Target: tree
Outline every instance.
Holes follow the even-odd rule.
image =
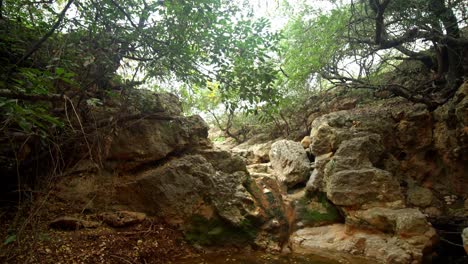
[[[311,68],[305,76],[316,73],[336,84],[358,87],[377,88],[389,89],[395,93],[411,100],[426,103],[429,107],[433,108],[443,103],[453,95],[460,84],[464,75],[463,66],[468,40],[461,32],[460,27],[466,19],[466,5],[464,1],[424,0],[358,0],[332,10],[329,14],[324,14],[308,20],[303,14],[300,22],[303,26],[302,33],[293,34],[302,46],[309,46],[306,50],[314,54],[318,52],[326,55],[319,59],[322,63]],[[409,61],[407,60],[420,61],[429,70],[433,72],[432,80],[417,87],[406,87],[397,83],[375,83],[375,77],[385,71],[397,61]],[[311,41],[315,39],[316,43],[307,43],[307,39]],[[328,34],[324,28],[331,28]],[[336,42],[332,43],[333,38]]]

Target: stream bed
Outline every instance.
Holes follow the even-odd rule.
[[[330,260],[330,259],[318,256],[289,255],[285,256],[268,254],[267,253],[251,252],[236,252],[234,253],[216,253],[206,254],[177,261],[177,263],[186,264],[218,264],[222,263],[237,264],[337,264],[341,262]]]

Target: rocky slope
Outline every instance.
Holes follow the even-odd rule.
[[[351,256],[358,256],[384,263],[419,263],[434,257],[434,252],[441,243],[461,243],[461,230],[467,225],[468,171],[467,119],[468,84],[464,83],[453,99],[432,113],[423,105],[409,103],[398,99],[388,100],[377,105],[338,111],[316,117],[312,124],[311,134],[300,143],[284,140],[256,145],[244,144],[233,149],[234,153],[239,153],[252,164],[262,160],[265,146],[271,148],[269,156],[271,163],[249,165],[249,169],[254,177],[274,177],[279,181],[284,199],[293,212],[289,219],[291,235],[287,249],[294,252],[332,255],[344,261]],[[449,241],[444,235],[449,226],[458,237]],[[447,219],[458,219],[456,225],[448,223]],[[441,229],[437,235],[435,227]],[[307,162],[307,156],[314,162]]]
[[[237,146],[231,152],[214,148],[208,139],[208,127],[199,116],[184,117],[176,100],[171,96],[152,95],[159,99],[152,101],[156,114],[116,125],[94,152],[99,153],[100,165],[94,160],[82,160],[59,179],[55,187],[56,199],[72,204],[81,209],[69,214],[73,228],[86,228],[92,225],[126,226],[138,222],[141,217],[156,217],[179,228],[190,242],[201,245],[248,245],[272,251],[322,255],[344,261],[352,262],[358,259],[372,263],[420,263],[430,258],[438,242],[438,235],[429,220],[446,216],[467,219],[466,203],[468,186],[467,168],[468,148],[468,84],[465,83],[454,98],[434,112],[428,111],[425,106],[392,99],[383,104],[334,112],[314,118],[310,136],[299,142],[283,140]],[[63,228],[63,217],[53,222],[53,228]],[[96,113],[105,113],[105,109],[96,109]]]

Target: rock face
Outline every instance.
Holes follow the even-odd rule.
[[[297,229],[291,237],[290,244],[293,251],[315,253],[327,250],[378,260],[384,263],[421,263],[424,252],[430,251],[436,239],[436,233],[420,209],[432,215],[436,215],[461,202],[456,202],[459,196],[466,197],[461,188],[468,188],[467,182],[459,168],[467,168],[463,163],[463,158],[455,153],[464,153],[466,144],[456,135],[463,135],[466,125],[461,117],[450,113],[463,112],[466,89],[462,86],[455,99],[436,111],[434,115],[423,105],[413,105],[402,102],[396,102],[391,106],[333,112],[316,118],[312,124],[310,150],[315,157],[314,169],[306,187],[307,195],[312,198],[325,194],[328,199],[342,214],[344,221],[333,226],[311,226]],[[459,186],[441,184],[442,180],[453,179]],[[445,201],[444,197],[450,197],[450,202]],[[464,209],[452,210],[457,213]]]
[[[222,243],[234,243],[239,245],[251,243],[256,243],[258,247],[280,250],[279,246],[287,240],[289,223],[286,215],[287,209],[282,199],[282,191],[274,177],[260,177],[252,178],[248,173],[244,159],[224,151],[213,149],[207,137],[208,127],[199,116],[181,117],[180,106],[171,94],[156,95],[149,93],[145,102],[150,104],[147,108],[136,107],[134,111],[138,114],[144,109],[149,109],[148,117],[117,127],[112,135],[108,136],[99,153],[105,168],[96,169],[94,162],[82,162],[89,165],[71,169],[65,178],[58,182],[56,187],[59,198],[73,203],[92,212],[105,212],[97,214],[100,220],[113,227],[122,227],[145,219],[145,215],[162,219],[169,223],[179,226],[186,234],[187,240],[204,245]],[[269,144],[254,147],[252,153],[260,161],[268,161]],[[52,226],[71,226],[75,229],[84,227],[83,221],[62,219]]]
[[[138,121],[129,126],[125,126],[118,129],[115,136],[111,138],[111,142],[109,146],[109,150],[106,156],[108,165],[114,169],[123,170],[129,170],[146,163],[159,160],[169,155],[191,148],[207,144],[206,140],[208,133],[207,124],[198,116],[192,116],[187,118],[181,117],[175,117],[170,120],[156,120],[146,119]]]
[[[335,224],[326,226],[307,228],[301,229],[291,235],[290,242],[290,246],[293,251],[304,254],[315,254],[328,256],[333,256],[333,258],[345,263],[353,259],[354,256],[366,257],[364,260],[356,261],[353,263],[393,263],[397,264],[418,263],[422,260],[422,253],[421,249],[425,245],[418,241],[399,239],[391,235],[381,234],[355,229],[351,229],[342,224]]]
[[[244,159],[247,164],[265,163],[270,161],[269,153],[272,145],[274,141],[270,141],[261,143],[256,142],[253,140],[254,142],[248,141],[233,148],[232,151],[235,154],[240,156]]]
[[[304,183],[307,181],[310,174],[310,162],[304,149],[300,143],[288,140],[281,140],[273,143],[269,154],[272,167],[279,181],[283,183],[286,187],[291,188],[299,184]]]
[[[234,148],[231,153],[212,148],[207,138],[207,126],[199,116],[183,117],[177,107],[170,107],[173,97],[160,95],[157,104],[166,106],[154,108],[159,118],[136,121],[130,126],[118,126],[102,150],[104,169],[98,170],[93,164],[77,168],[57,184],[60,199],[73,202],[91,211],[112,212],[135,211],[158,217],[178,226],[184,231],[188,240],[203,245],[226,243],[241,245],[254,243],[261,248],[277,251],[290,249],[292,252],[322,254],[345,262],[358,259],[357,263],[421,263],[425,254],[431,254],[437,235],[425,215],[436,216],[443,214],[466,217],[468,154],[468,130],[467,126],[468,84],[464,84],[453,99],[432,113],[423,105],[391,99],[388,105],[364,108],[351,107],[314,118],[309,137],[301,143],[287,140],[272,142],[250,142]],[[73,228],[84,227],[75,219],[72,223]],[[467,230],[462,234],[466,242]]]

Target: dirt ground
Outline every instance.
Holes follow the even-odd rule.
[[[168,226],[153,219],[146,219],[143,223],[127,228],[117,228],[101,227],[94,229],[85,229],[73,231],[60,231],[47,228],[40,228],[26,232],[24,236],[7,245],[1,244],[0,263],[174,263],[178,259],[196,255],[196,250],[185,242],[182,233]],[[5,234],[5,226],[2,220],[2,233],[7,239],[9,234]]]
[[[0,263],[94,263],[177,263],[178,259],[196,256],[199,250],[185,242],[182,232],[156,218],[148,217],[142,222],[131,226],[115,228],[104,225],[94,228],[86,228],[68,231],[52,229],[49,224],[54,218],[71,215],[86,219],[88,215],[84,212],[79,213],[82,208],[78,208],[66,201],[59,201],[51,195],[44,199],[38,198],[33,205],[25,206],[21,211],[0,209]]]

